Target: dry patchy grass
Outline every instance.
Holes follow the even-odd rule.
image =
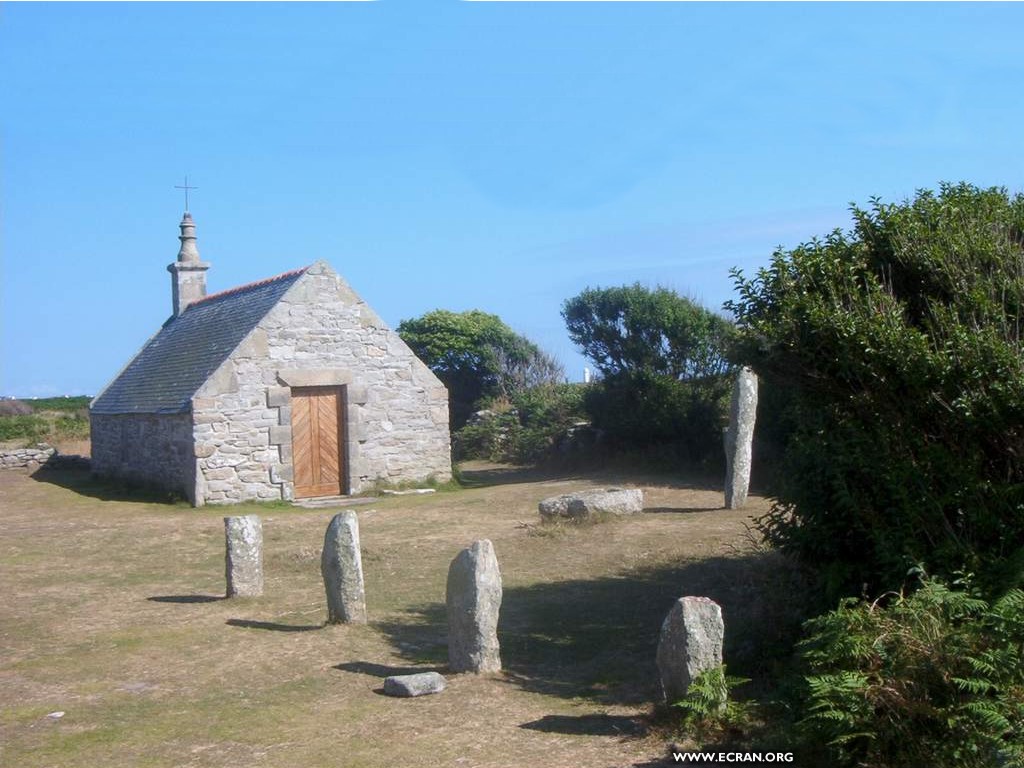
[[[767,507],[758,497],[743,511],[722,510],[720,492],[654,478],[556,477],[479,466],[466,475],[475,487],[427,496],[391,497],[359,508],[370,625],[328,626],[318,562],[324,531],[334,510],[308,510],[279,505],[196,509],[112,492],[74,472],[0,473],[0,636],[0,765],[34,766],[514,766],[647,765],[664,754],[664,743],[644,728],[658,691],[653,657],[660,623],[675,597],[706,593],[722,602],[731,639],[726,652],[756,674],[760,646],[751,640],[776,618],[757,595],[771,590],[772,557],[751,552],[744,524]],[[444,583],[449,562],[458,550],[480,537],[494,541],[506,587],[499,632],[505,672],[491,677],[452,676],[446,693],[411,701],[379,695],[384,675],[445,667]],[[645,489],[646,513],[593,526],[539,528],[536,503],[545,496],[613,482]],[[257,513],[264,519],[266,592],[263,598],[223,600],[223,515]]]

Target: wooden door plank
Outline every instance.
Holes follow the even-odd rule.
[[[316,496],[337,495],[345,492],[344,471],[344,401],[342,388],[292,388],[292,429],[294,488],[296,498],[306,498]]]
[[[301,498],[308,496],[314,483],[311,453],[311,439],[310,396],[301,390],[295,390],[292,397],[292,425],[293,465],[295,493],[296,497]]]

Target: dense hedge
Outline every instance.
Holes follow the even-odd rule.
[[[1020,334],[1024,297],[1024,197],[962,184],[918,194],[914,200],[893,205],[873,201],[868,210],[854,209],[855,227],[774,255],[771,264],[749,280],[735,273],[739,298],[729,303],[740,328],[739,358],[769,382],[790,394],[793,420],[773,511],[760,524],[770,540],[823,570],[834,595],[899,586],[911,566],[920,562],[937,575],[951,576],[962,569],[976,572],[989,586],[1010,583],[1019,569],[1024,545],[1024,360]]]

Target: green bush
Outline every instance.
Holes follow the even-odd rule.
[[[677,460],[697,465],[721,461],[723,454],[722,429],[726,426],[731,380],[724,376],[697,384],[647,372],[620,374],[596,381],[586,394],[584,403],[594,427],[608,434],[617,448],[627,451],[640,451],[653,448],[671,448]]]
[[[12,416],[0,417],[0,440],[21,440],[36,441],[41,439],[49,433],[50,429],[49,423],[45,418],[35,415],[18,415]]]
[[[731,387],[732,368],[725,355],[733,329],[729,321],[666,288],[648,289],[638,284],[622,287],[587,289],[564,303],[562,312],[570,337],[594,363],[602,377],[586,394],[585,406],[595,428],[603,431],[614,448],[628,452],[671,452],[679,459],[697,464],[722,461],[722,428],[725,424],[727,400]]]
[[[67,397],[38,398],[27,401],[35,412],[51,411],[72,412],[83,412],[87,414],[91,398],[88,396],[71,396]]]
[[[62,415],[57,417],[54,424],[54,430],[55,434],[65,438],[82,439],[88,438],[90,431],[90,424],[88,416],[80,413],[76,413],[71,415]]]
[[[449,392],[450,422],[452,429],[461,428],[483,400],[499,397],[509,397],[531,387],[564,380],[564,370],[559,362],[528,339],[516,333],[497,316],[477,310],[456,313],[446,310],[435,310],[420,317],[401,321],[397,330],[402,339],[412,350],[444,383]]]
[[[991,604],[962,589],[955,591],[936,581],[928,581],[911,596],[896,595],[887,606],[847,598],[836,610],[808,622],[809,639],[802,644],[802,654],[812,673],[806,680],[806,716],[798,727],[811,745],[826,745],[833,765],[883,768],[1024,766],[1024,592],[1015,589]]]
[[[585,384],[543,384],[515,393],[510,399],[491,405],[498,413],[477,423],[469,424],[456,433],[454,443],[456,459],[480,458],[519,464],[537,463],[550,458],[553,451],[571,428],[585,417],[583,406]]]
[[[770,266],[748,280],[736,272],[738,299],[726,305],[737,317],[740,336],[736,356],[790,399],[786,454],[777,475],[775,506],[760,524],[768,539],[822,569],[833,594],[856,594],[866,583],[873,592],[898,585],[911,565],[924,562],[930,572],[949,577],[960,569],[974,571],[990,589],[1009,579],[1024,557],[1024,362],[1020,333],[1024,299],[1024,197],[962,184],[916,195],[915,200],[891,206],[873,200],[869,210],[854,209],[855,227],[774,255]]]

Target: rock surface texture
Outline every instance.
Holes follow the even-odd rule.
[[[334,516],[326,531],[321,559],[321,571],[325,586],[328,609],[328,623],[366,623],[367,619],[359,536],[358,517],[354,511],[346,510]]]
[[[676,601],[663,623],[657,653],[657,662],[663,694],[666,701],[672,703],[684,697],[694,679],[703,671],[715,668],[722,664],[722,650],[724,635],[724,625],[720,606],[709,598],[688,596]]]
[[[389,696],[402,697],[413,697],[441,692],[446,688],[446,682],[443,676],[435,672],[427,672],[408,675],[387,677],[384,682],[384,693]]]
[[[448,574],[446,594],[448,625],[449,666],[453,672],[487,673],[500,671],[501,666],[497,627],[502,595],[501,576],[492,543],[488,540],[480,540],[460,552],[451,563]]]
[[[547,498],[540,502],[538,507],[540,515],[544,520],[552,520],[561,518],[579,521],[606,515],[628,515],[643,511],[643,492],[639,489],[598,489],[573,493]]]
[[[758,379],[750,368],[742,368],[738,375],[733,390],[730,412],[730,421],[725,436],[726,466],[725,497],[725,507],[729,509],[739,509],[745,505],[748,493],[752,458],[752,445],[755,422],[758,393]]]
[[[259,516],[251,516],[224,517],[226,545],[226,567],[227,597],[242,597],[263,595],[262,525]]]

